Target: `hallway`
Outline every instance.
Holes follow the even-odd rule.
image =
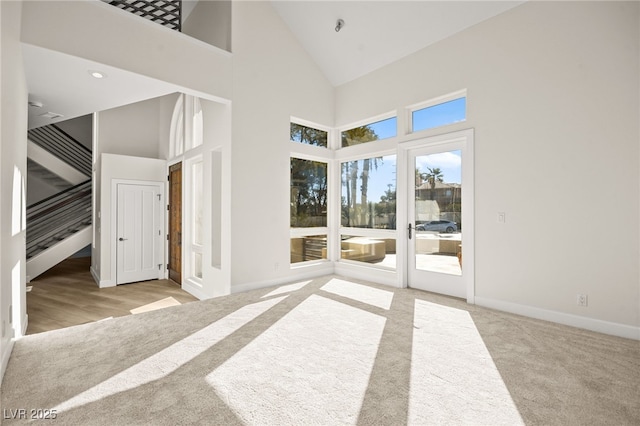
[[[28,327],[26,334],[33,334],[132,314],[195,301],[195,297],[184,291],[174,282],[167,280],[156,280],[100,289],[89,272],[91,257],[67,259],[26,285],[33,288],[27,292]]]

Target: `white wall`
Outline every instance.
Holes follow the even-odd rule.
[[[57,122],[56,125],[62,130],[86,147],[91,150],[92,148],[92,120],[93,122],[92,114],[88,114],[83,116],[63,121]]]
[[[202,1],[196,0],[192,1],[187,0],[183,2],[183,11],[187,3],[197,3],[186,20],[182,23],[182,31],[183,33],[224,50],[231,51],[231,0]]]
[[[13,195],[14,175],[16,168],[22,176],[26,178],[27,91],[19,40],[21,16],[21,4],[17,2],[0,2],[0,43],[0,99],[0,194],[3,201],[0,206],[0,379],[4,373],[12,347],[12,337],[22,335],[26,327],[25,276],[25,238],[24,223],[19,220],[15,223],[16,209],[18,216],[25,213],[20,194],[16,200]]]
[[[24,3],[23,42],[105,64],[174,84],[190,90],[229,99],[231,95],[231,55],[227,52],[205,43],[195,41],[190,37],[147,20],[142,20],[135,15],[99,1],[28,1]]]
[[[543,316],[546,312],[559,321],[577,316],[624,326],[640,327],[639,228],[639,38],[638,3],[560,2],[529,2],[337,89],[336,96],[336,125],[343,125],[464,88],[468,90],[467,122],[444,130],[475,128],[475,154],[476,294],[478,303]],[[577,307],[576,294],[589,294],[589,307]],[[506,224],[497,223],[497,212],[506,212]]]
[[[110,153],[133,156],[155,158],[159,158],[160,144],[160,130],[161,98],[157,98],[99,112],[99,153]]]
[[[52,185],[50,185],[48,181],[40,178],[32,174],[28,174],[27,189],[27,207],[50,196],[54,195],[60,191],[60,189]]]
[[[231,280],[232,290],[255,283],[271,282],[291,276],[289,269],[290,252],[289,233],[289,125],[291,115],[327,125],[333,125],[334,99],[333,89],[306,52],[301,47],[268,2],[233,2],[232,19],[233,82],[232,126],[231,227]]]
[[[166,161],[157,159],[127,156],[106,153],[102,153],[100,164],[100,204],[99,208],[100,217],[96,225],[100,238],[100,246],[92,254],[93,260],[92,272],[98,281],[100,287],[116,286],[115,277],[113,273],[112,248],[112,243],[115,243],[115,235],[112,225],[112,207],[115,202],[112,198],[112,184],[114,179],[121,179],[141,181],[159,182],[163,184],[166,182]],[[104,123],[100,120],[100,128],[102,129]]]

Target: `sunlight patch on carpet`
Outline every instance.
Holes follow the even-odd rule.
[[[332,424],[356,424],[362,405],[386,320],[384,317],[313,294],[231,358],[206,377],[207,381],[243,422],[256,425],[279,424],[326,424],[329,419]]]
[[[64,402],[55,407],[54,410],[59,413],[141,386],[169,375],[234,332],[286,298],[288,296],[284,296],[248,305],[241,308],[162,350],[91,388]]]
[[[469,424],[520,425],[524,423],[471,317],[467,311],[444,306],[416,299],[415,304],[411,371],[410,394],[409,424]]]
[[[377,307],[387,310],[389,310],[393,299],[394,293],[390,291],[383,290],[364,285],[358,284],[343,280],[333,278],[320,289],[328,292]]]
[[[267,294],[261,297],[264,298],[270,297],[272,296],[290,292],[296,291],[302,288],[311,282],[310,279],[309,281],[305,281],[297,283],[281,286]]]
[[[172,306],[177,306],[182,304],[179,301],[172,297],[167,297],[167,298],[135,308],[129,311],[133,314],[137,314],[156,310]]]

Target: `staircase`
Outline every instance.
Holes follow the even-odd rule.
[[[30,130],[28,134],[28,171],[33,180],[45,181],[50,188],[55,188],[56,193],[32,204],[27,207],[26,222],[26,255],[27,259],[26,268],[27,280],[31,280],[88,245],[92,242],[92,231],[91,224],[92,212],[91,151],[85,147],[54,124]]]

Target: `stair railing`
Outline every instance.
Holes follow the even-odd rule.
[[[70,165],[87,176],[92,176],[92,151],[80,143],[54,124],[46,126],[35,128],[28,131],[28,139],[47,151]]]
[[[90,179],[82,183],[67,189],[59,193],[28,206],[26,215],[27,227],[26,233],[27,241],[26,246],[28,259],[43,251],[72,234],[91,224],[92,208],[92,183]]]

